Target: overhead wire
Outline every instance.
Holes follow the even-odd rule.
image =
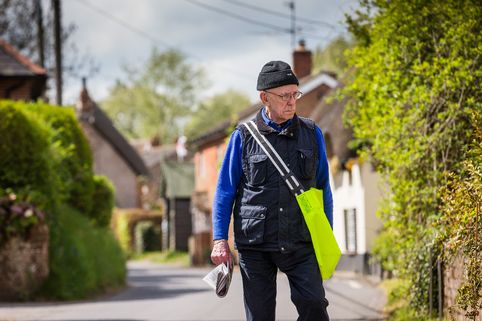
[[[223,0],[226,2],[246,8],[254,10],[258,12],[262,12],[275,16],[289,18],[290,20],[291,16],[288,14],[261,7],[247,3],[235,0]],[[296,15],[296,20],[299,21],[306,23],[313,24],[321,24],[334,30],[337,26],[324,21],[305,18],[297,16]]]
[[[226,10],[221,9],[214,6],[203,3],[197,0],[184,0],[187,2],[205,9],[219,13],[248,23],[258,25],[269,28],[276,31],[286,33],[292,34],[293,30],[290,28],[285,28],[281,27],[271,24],[262,22],[239,15]],[[291,16],[287,14],[253,5],[245,3],[235,0],[224,0],[225,2],[233,4],[257,11],[258,12],[263,12],[272,15],[285,18],[291,18]],[[303,30],[299,30],[298,33],[306,37],[313,39],[319,39],[328,40],[334,37],[330,35],[316,35],[312,33]],[[297,21],[302,19],[305,23],[316,24],[323,24],[328,27],[333,31],[335,31],[336,26],[320,20],[318,20],[296,17]]]
[[[290,28],[285,28],[267,23],[256,21],[258,20],[251,19],[219,8],[194,0],[184,0],[189,3],[193,4],[208,10],[217,12],[236,19],[253,24],[273,29],[278,31],[285,32],[291,32]]]
[[[100,7],[87,0],[76,0],[80,3],[99,14],[151,42],[155,45],[160,45],[168,49],[177,49],[174,46],[146,32],[119,18]],[[248,18],[238,14],[225,10],[194,0],[184,0],[187,2],[203,8],[207,10],[214,11],[219,13],[248,23],[265,27],[277,32],[288,33],[292,33],[291,29],[282,27]],[[236,0],[223,0],[229,3],[277,16],[282,17],[287,17],[291,18],[291,16],[283,13],[253,5],[240,2]],[[301,20],[307,23],[318,24],[323,24],[334,30],[335,26],[331,24],[318,20],[297,17],[297,21]],[[247,79],[251,79],[253,77],[237,70],[233,70],[221,64],[216,64],[221,68],[235,74]],[[320,36],[301,31],[299,32],[307,37],[317,39],[324,39],[326,40],[332,37],[326,36]],[[197,60],[203,62],[203,59],[192,54],[186,54],[186,56]]]
[[[160,45],[168,49],[177,49],[173,45],[161,40],[138,28],[115,16],[106,11],[100,7],[92,4],[92,3],[86,0],[76,0],[82,4],[101,15],[125,28],[138,35],[150,41],[155,45]],[[248,75],[244,73],[237,70],[234,70],[223,65],[218,63],[217,65],[221,68],[225,70],[247,79],[252,79],[252,75]],[[194,55],[185,53],[187,57],[195,59],[199,61],[204,62],[202,58]]]

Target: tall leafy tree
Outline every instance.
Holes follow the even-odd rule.
[[[421,320],[428,317],[430,278],[434,271],[430,257],[443,260],[449,267],[455,253],[464,255],[471,263],[464,265],[466,278],[459,292],[458,304],[466,310],[468,318],[474,319],[480,308],[482,262],[480,237],[482,230],[481,198],[472,194],[480,190],[481,165],[482,91],[481,87],[482,73],[481,63],[482,49],[482,7],[477,0],[449,0],[445,1],[415,0],[372,1],[364,0],[362,4],[366,10],[347,19],[358,44],[350,54],[350,63],[354,67],[351,82],[344,91],[352,99],[346,110],[345,119],[353,127],[356,144],[363,149],[363,156],[373,161],[390,187],[380,212],[385,226],[376,248],[379,255],[403,282],[398,292],[408,304],[403,313],[397,313],[399,320]],[[464,187],[468,192],[450,193]],[[458,218],[454,211],[465,216]]]
[[[249,107],[250,103],[249,97],[245,94],[235,90],[227,90],[226,92],[213,96],[202,102],[199,108],[192,116],[186,127],[185,132],[188,138],[193,138],[201,134],[216,125],[224,121],[230,121],[235,115],[238,112]]]
[[[334,72],[340,75],[344,74],[347,70],[348,66],[347,58],[345,54],[347,50],[353,47],[353,40],[348,40],[342,36],[338,36],[323,48],[318,47],[315,51],[313,57],[314,73],[322,70]]]
[[[206,87],[204,72],[186,62],[185,56],[179,51],[173,49],[162,52],[154,48],[149,58],[142,66],[137,68],[131,66],[125,67],[126,80],[117,80],[116,84],[111,88],[109,96],[102,102],[102,106],[110,116],[120,131],[130,138],[159,137],[162,142],[172,142],[180,133],[180,128],[185,119],[196,109],[199,91]]]

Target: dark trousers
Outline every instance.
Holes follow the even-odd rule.
[[[328,321],[329,317],[326,308],[329,303],[326,299],[321,277],[315,255],[312,247],[305,247],[294,252],[283,254],[279,252],[267,252],[251,250],[239,250],[239,260],[243,283],[245,309],[247,321],[275,321],[276,294],[276,277],[278,269],[287,275],[291,291],[291,300],[295,305],[299,315],[298,321]]]

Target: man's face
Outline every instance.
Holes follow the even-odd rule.
[[[278,124],[284,123],[286,121],[293,118],[296,111],[296,98],[298,91],[298,86],[294,84],[291,84],[269,89],[260,93],[260,97],[266,108],[267,113],[269,118]],[[289,96],[288,100],[284,100],[282,96]]]

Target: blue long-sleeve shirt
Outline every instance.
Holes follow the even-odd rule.
[[[236,192],[243,173],[242,166],[242,149],[243,143],[240,131],[236,128],[233,132],[228,143],[224,160],[223,160],[214,197],[212,218],[213,226],[213,239],[228,239],[228,231],[233,205],[236,198]],[[316,188],[323,190],[323,198],[324,210],[330,224],[333,228],[333,205],[332,194],[329,182],[329,170],[324,139],[321,131],[317,125],[315,130],[319,153],[319,161],[316,174]],[[281,127],[277,124],[268,118],[263,107],[262,115],[265,123],[279,132],[291,124],[291,119]]]

